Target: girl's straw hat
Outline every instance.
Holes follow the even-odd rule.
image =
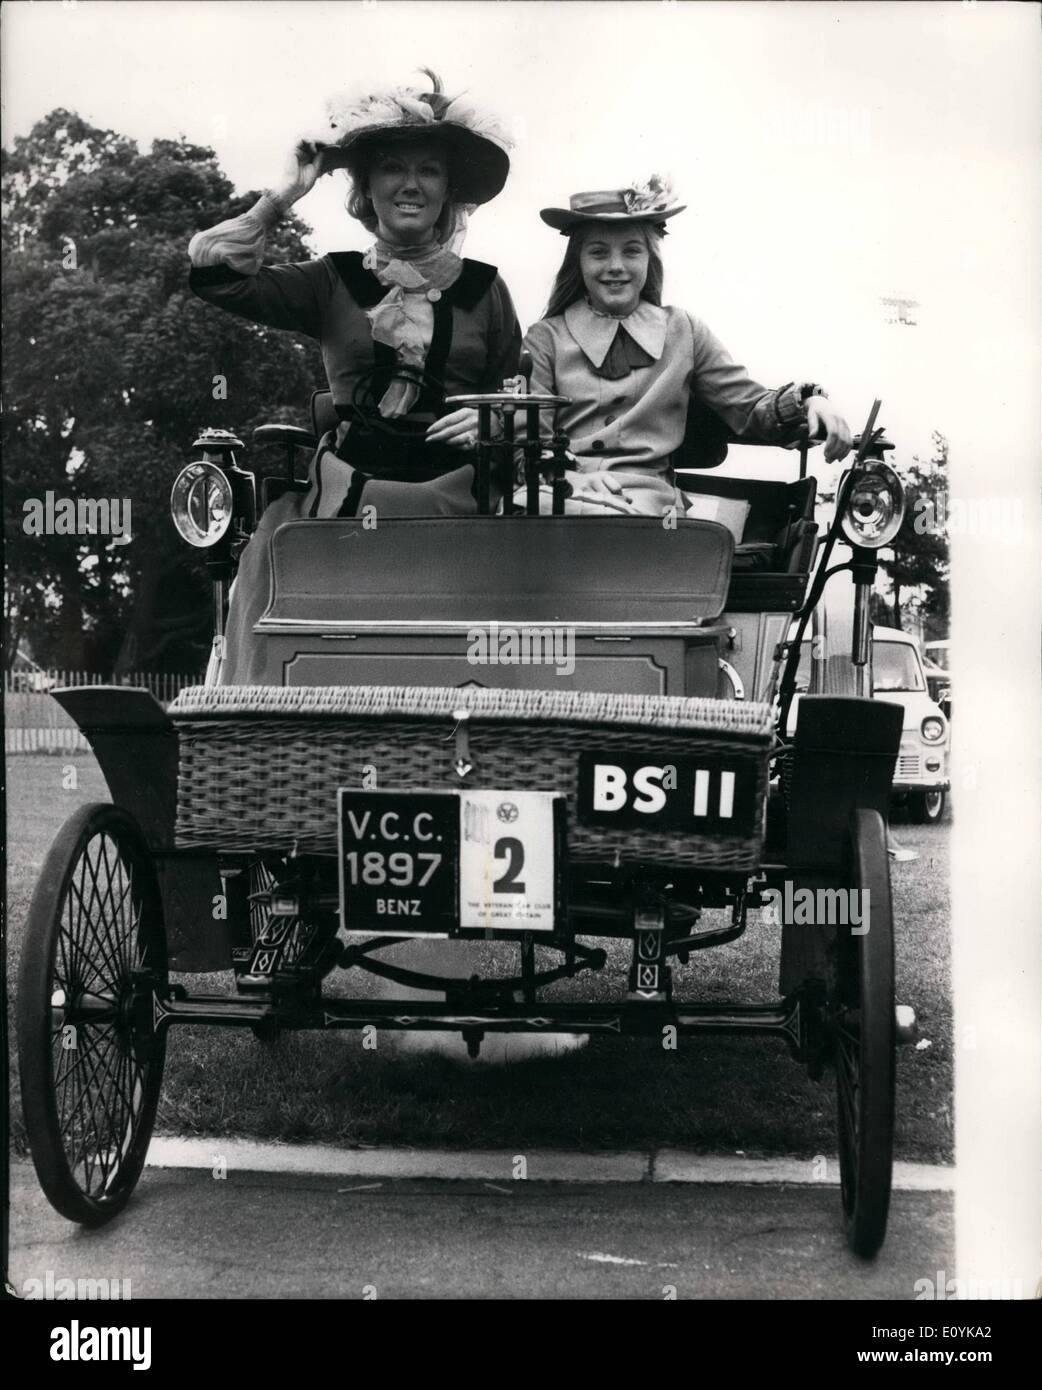
[[[686,205],[677,204],[673,195],[671,182],[667,177],[652,175],[645,184],[635,184],[623,189],[576,193],[569,198],[569,208],[545,208],[540,213],[541,220],[567,236],[578,226],[593,222],[615,223],[630,222],[662,222],[684,210]]]

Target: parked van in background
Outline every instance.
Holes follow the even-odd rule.
[[[873,630],[873,696],[902,705],[905,712],[901,743],[894,782],[894,792],[907,802],[912,819],[920,823],[940,822],[944,815],[949,784],[948,767],[950,727],[948,718],[930,692],[918,644],[912,636],[899,630],[876,626]]]
[[[872,660],[872,696],[903,706],[904,714],[901,744],[893,783],[894,799],[907,805],[911,818],[918,823],[937,823],[944,817],[949,786],[948,768],[950,725],[948,716],[930,692],[922,658],[916,638],[902,631],[877,625],[873,627]],[[811,639],[804,640],[797,680],[797,692],[807,692],[811,681]],[[798,715],[799,693],[794,701],[787,732],[792,735]]]

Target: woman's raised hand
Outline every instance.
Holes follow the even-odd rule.
[[[325,153],[317,149],[313,142],[301,139],[294,147],[287,160],[281,181],[273,191],[276,198],[287,208],[310,192],[318,178],[327,171]]]

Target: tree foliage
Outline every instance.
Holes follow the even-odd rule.
[[[79,669],[195,670],[206,660],[210,614],[205,572],[176,536],[168,512],[170,487],[201,426],[224,426],[244,436],[263,420],[299,417],[324,373],[315,343],[245,323],[200,302],[187,288],[187,243],[194,232],[247,209],[259,194],[236,195],[211,149],[180,140],[156,139],[147,154],[119,133],[94,127],[73,113],[56,109],[3,154],[3,307],[6,335],[3,418],[5,547],[7,571],[4,640],[8,663],[23,642],[41,663]],[[29,536],[23,531],[24,503],[50,491],[57,497],[128,499],[132,508],[132,541],[122,546],[103,536]],[[290,216],[269,237],[268,254],[273,262],[307,259],[303,224]],[[225,378],[227,395],[213,383]]]
[[[933,451],[930,459],[922,462],[917,456],[902,472],[906,498],[906,513],[900,530],[893,544],[893,558],[881,562],[881,567],[888,577],[892,588],[893,626],[901,627],[903,595],[912,589],[923,594],[919,604],[927,640],[947,637],[950,616],[949,547],[946,524],[948,440],[936,430],[932,435]]]

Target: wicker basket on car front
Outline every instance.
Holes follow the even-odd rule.
[[[615,859],[682,868],[706,867],[724,871],[754,871],[759,865],[773,723],[769,705],[697,698],[596,694],[572,691],[402,687],[228,687],[187,688],[168,710],[179,735],[177,844],[228,851],[333,855],[337,852],[337,792],[372,785],[372,769],[380,791],[454,791],[463,788],[558,791],[568,797],[567,844],[571,862],[605,863]],[[754,781],[757,813],[740,833],[695,833],[581,824],[575,806],[579,757],[586,750],[601,756],[640,756],[662,765],[681,758],[724,759]],[[466,710],[466,776],[457,772],[461,710]]]

